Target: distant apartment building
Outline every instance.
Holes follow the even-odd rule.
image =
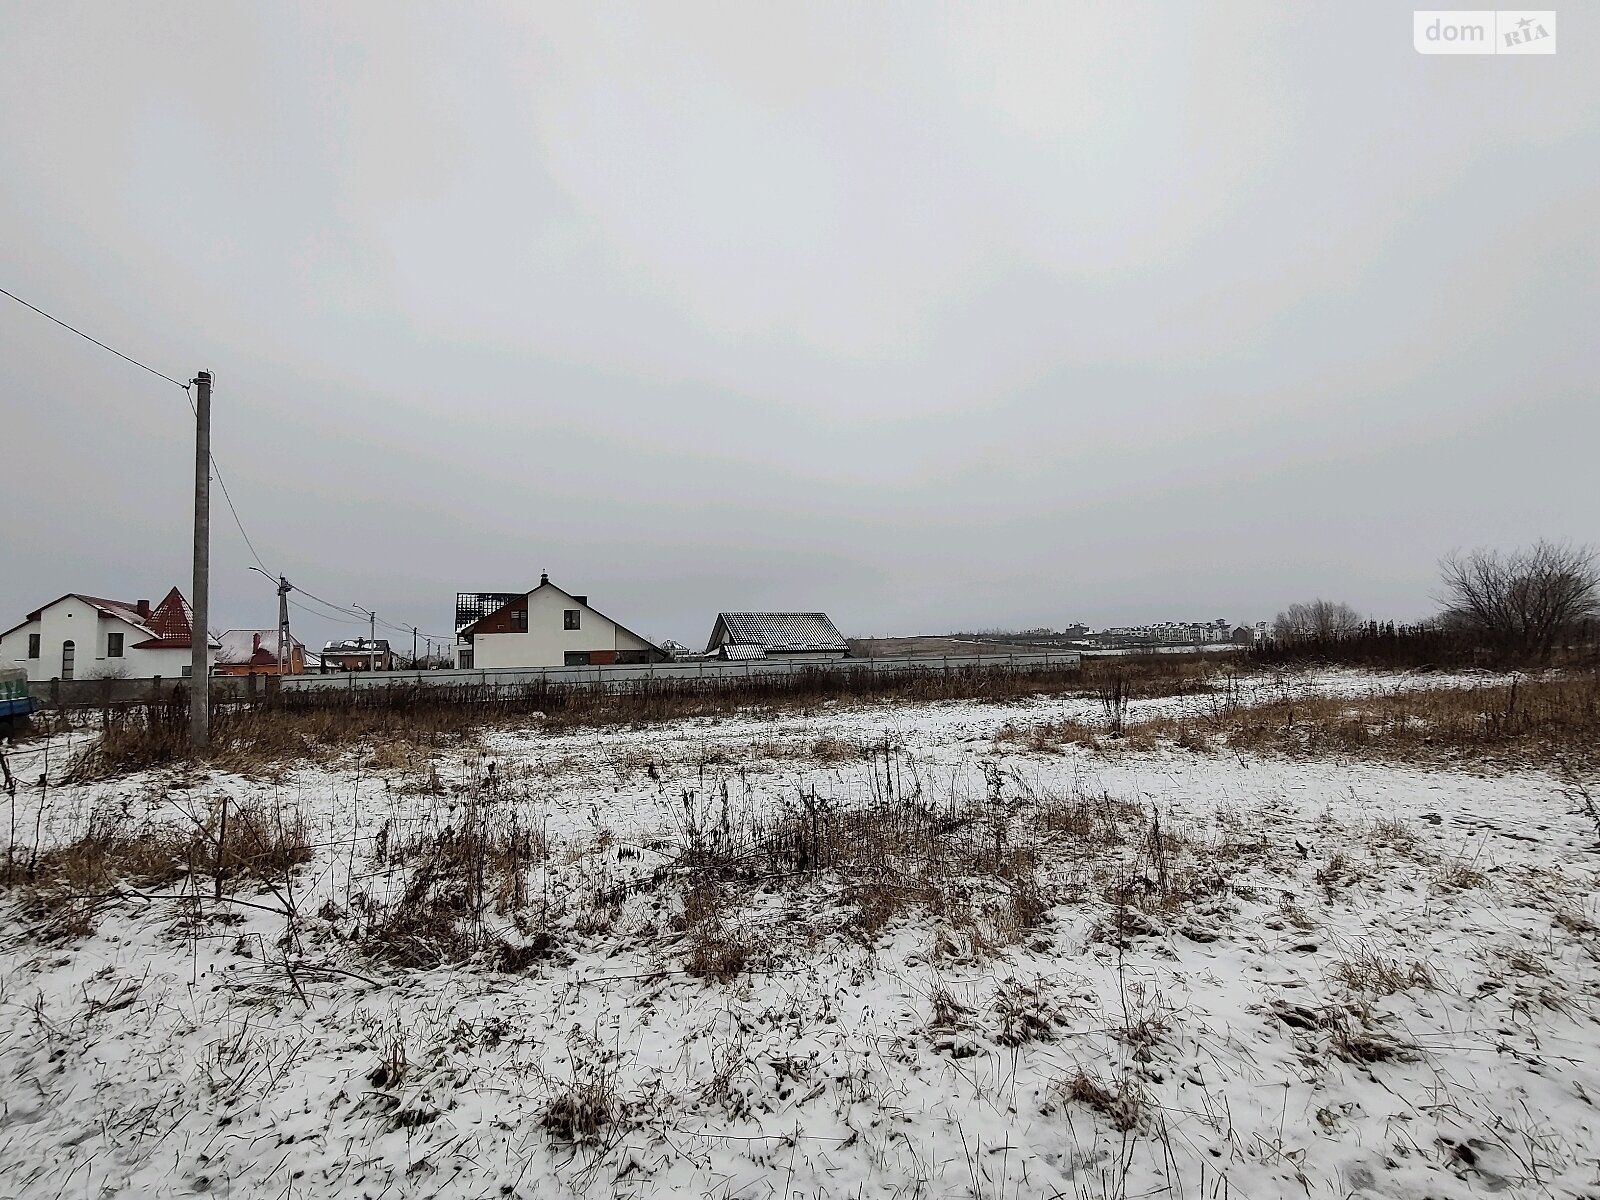
[[[1142,625],[1109,627],[1101,631],[1100,638],[1164,645],[1181,644],[1205,644],[1230,642],[1233,637],[1233,627],[1226,619],[1219,619],[1207,622],[1159,622]]]

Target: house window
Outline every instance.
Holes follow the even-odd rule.
[[[569,666],[586,666],[590,664],[590,653],[585,651],[581,652],[576,652],[570,651],[565,653],[564,658],[564,665]]]
[[[38,659],[41,655],[41,634],[29,634],[28,641],[27,657],[31,659]]]
[[[527,618],[528,614],[526,609],[518,609],[512,611],[510,615],[510,623],[512,631],[517,632],[525,632],[527,629]]]
[[[75,667],[75,642],[69,639],[63,642],[62,655],[61,677],[64,681],[74,679]]]
[[[473,651],[470,649],[461,649],[458,654],[460,667],[462,669],[473,669]]]
[[[578,630],[580,627],[580,618],[581,610],[575,609],[564,610],[564,630]]]
[[[113,632],[108,634],[107,647],[107,658],[119,658],[124,656],[124,634],[120,632]]]
[[[182,666],[181,671],[181,677],[186,678],[192,677],[192,664]]]

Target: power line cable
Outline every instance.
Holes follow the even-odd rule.
[[[444,635],[438,635],[411,626],[397,625],[379,618],[376,623],[394,632],[408,634],[416,633],[420,637],[424,637],[436,640],[442,640]]]
[[[0,287],[0,294],[8,297],[39,315],[121,359],[183,390],[192,413],[196,410],[190,383],[184,383],[116,349],[5,289]],[[211,470],[215,476],[231,516],[255,564],[270,576],[279,574],[268,569],[243,524],[214,453],[209,456]],[[328,602],[300,588],[295,588],[297,592],[349,618],[357,617],[356,610]],[[381,620],[376,622],[395,632],[419,634],[437,640],[446,640],[441,636],[422,633],[409,627],[402,627]],[[296,603],[297,608],[313,616],[323,615]],[[347,623],[360,624],[364,621],[352,619]]]
[[[353,617],[359,616],[362,623],[366,622],[365,614],[358,614],[355,609],[341,606],[325,600],[296,585],[295,591],[304,597],[340,613]]]
[[[347,618],[338,618],[300,604],[291,598],[288,602],[291,606],[312,617],[337,623],[356,625],[365,625],[364,621]]]
[[[268,570],[255,548],[239,517],[222,474],[213,455],[211,461],[212,468],[222,492],[228,508],[245,543],[256,564],[270,575],[278,574]]]
[[[0,293],[14,300],[38,314],[116,356],[174,385],[187,391],[189,386],[115,349],[3,288],[0,288]]]
[[[194,401],[190,391],[192,384],[183,383],[114,348],[25,300],[6,289],[0,287],[0,293],[14,300],[25,307],[121,359],[146,371],[182,389],[193,413]],[[242,523],[214,454],[210,454],[210,466],[217,479],[232,517],[251,555],[262,569],[266,568]]]

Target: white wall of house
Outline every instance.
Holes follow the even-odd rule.
[[[563,666],[567,652],[611,650],[620,651],[644,651],[651,648],[649,643],[625,630],[611,620],[552,584],[546,584],[528,593],[528,627],[526,632],[475,634],[472,647],[474,668]],[[565,629],[565,612],[578,610],[579,629]]]
[[[136,678],[180,678],[191,665],[190,649],[134,649],[137,643],[151,639],[151,631],[118,618],[111,617],[73,595],[41,611],[39,620],[32,621],[0,637],[0,665],[23,667],[30,681],[45,681],[64,677],[65,643],[73,642],[72,678],[83,679],[113,674]],[[123,656],[114,658],[108,654],[110,634],[123,634]],[[40,652],[37,658],[27,657],[31,634],[40,635]]]

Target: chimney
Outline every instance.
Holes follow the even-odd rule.
[[[253,653],[260,650],[261,642],[261,636],[260,632],[253,633]]]
[[[549,583],[549,575],[545,572],[541,572],[540,585],[542,586]]]
[[[149,599],[141,599],[136,602],[135,608],[137,613],[141,619],[148,620],[151,615],[151,607]]]

